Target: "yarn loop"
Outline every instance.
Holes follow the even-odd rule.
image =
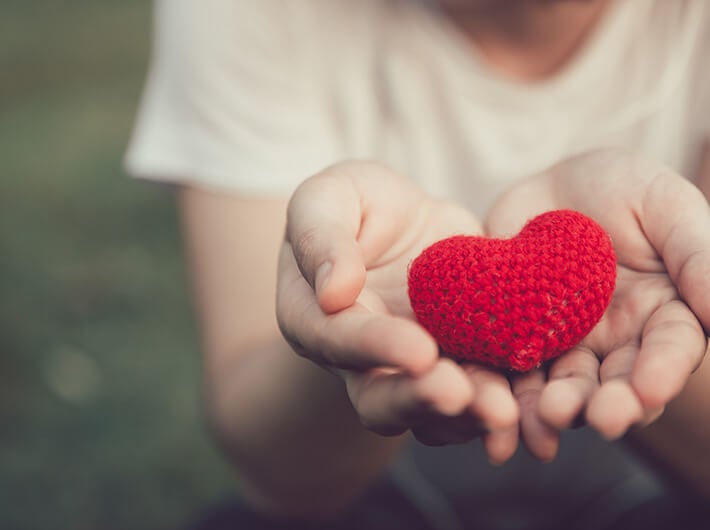
[[[579,343],[601,319],[612,297],[616,278],[616,258],[610,237],[594,220],[574,210],[558,210],[544,213],[529,221],[515,238],[502,239],[460,235],[442,240],[425,249],[410,265],[408,275],[408,291],[413,311],[420,324],[432,334],[445,354],[462,361],[473,361],[495,368],[525,372],[557,357]]]

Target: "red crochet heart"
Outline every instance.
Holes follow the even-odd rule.
[[[412,263],[409,270],[409,297],[416,318],[435,338],[444,352],[457,359],[475,361],[492,367],[524,372],[558,356],[580,342],[600,320],[609,303],[615,286],[616,258],[609,235],[594,221],[580,213],[568,209],[544,213],[529,221],[517,236],[507,240],[472,236],[455,236],[438,242],[427,248]]]

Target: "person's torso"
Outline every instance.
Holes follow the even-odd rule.
[[[498,195],[518,179],[539,172],[567,156],[607,146],[621,146],[641,151],[693,179],[708,126],[708,98],[703,97],[710,84],[710,72],[702,67],[703,52],[710,49],[710,4],[702,0],[618,0],[574,60],[552,79],[528,86],[504,79],[485,65],[461,34],[426,3],[414,0],[370,0],[359,2],[312,0],[322,21],[314,27],[311,73],[314,86],[329,109],[342,158],[369,158],[385,162],[414,180],[432,194],[458,200],[482,217]],[[479,444],[441,449],[415,446],[397,466],[409,487],[416,489],[417,476],[423,479],[422,488],[452,505],[457,517],[477,528],[596,528],[625,507],[660,494],[664,486],[652,472],[620,446],[605,443],[593,431],[583,430],[564,435],[560,456],[554,464],[541,465],[521,449],[511,463],[499,468],[490,467]]]
[[[620,146],[637,149],[692,178],[706,127],[708,106],[700,92],[708,87],[710,76],[702,66],[703,52],[710,44],[710,6],[703,0],[617,0],[571,63],[551,79],[530,85],[506,80],[491,70],[454,26],[426,3],[416,0],[368,0],[356,3],[312,0],[317,27],[311,46],[309,74],[314,76],[313,88],[331,109],[330,116],[343,158],[372,158],[387,163],[417,181],[427,192],[457,199],[482,216],[498,194],[516,180],[542,170],[567,156],[601,147]]]

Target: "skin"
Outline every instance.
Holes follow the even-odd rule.
[[[704,328],[710,327],[710,303],[704,295],[710,284],[710,215],[704,195],[684,178],[654,162],[621,150],[604,150],[573,158],[518,184],[492,208],[485,233],[493,237],[517,233],[526,220],[544,211],[569,207],[595,218],[611,235],[619,261],[617,287],[604,318],[581,344],[551,364],[548,371],[537,370],[512,378],[510,390],[502,380],[496,387],[499,402],[514,396],[520,407],[520,434],[529,451],[542,460],[552,460],[558,448],[560,430],[572,427],[581,417],[608,440],[621,437],[629,428],[645,426],[656,420],[671,400],[679,395],[702,362],[707,344]],[[405,217],[424,221],[427,231],[418,232],[419,221],[400,234],[412,246],[390,241],[388,248],[397,248],[397,261],[368,260],[368,236],[398,229],[395,221],[377,229],[378,209],[389,214],[403,193],[391,196],[384,185],[392,176],[380,168],[354,163],[337,166],[306,182],[293,196],[285,253],[290,259],[281,263],[280,278],[288,278],[288,287],[279,292],[281,329],[287,337],[317,363],[340,370],[356,409],[363,403],[376,403],[376,411],[385,410],[387,398],[400,385],[416,385],[433,372],[408,371],[398,359],[396,335],[415,338],[408,328],[396,326],[395,315],[412,319],[407,307],[403,258],[409,263],[423,247],[445,235],[475,232],[458,223],[450,224],[441,210],[431,217],[420,213],[427,208],[420,204]],[[472,428],[461,438],[462,414],[457,415],[455,425],[440,418],[431,418],[433,429],[429,432],[423,415],[380,414],[372,421],[373,408],[360,411],[363,424],[382,434],[398,434],[406,425],[427,444],[456,443],[480,434],[472,426],[481,421],[474,408],[468,410]],[[447,378],[430,383],[451,398],[459,393],[454,381],[472,368],[453,365]],[[348,230],[339,231],[326,217],[342,210],[349,201],[354,209]],[[372,388],[360,386],[360,381],[378,381],[385,388],[394,376],[393,390],[368,400]],[[357,302],[372,287],[380,294],[378,304],[361,305]],[[348,320],[364,313],[371,322],[382,321],[381,326],[359,327]],[[694,398],[684,397],[698,412],[705,408],[707,390]],[[292,293],[290,272],[303,283],[303,292]],[[304,317],[304,306],[317,303],[322,312]],[[318,331],[325,333],[316,344],[302,339]],[[317,274],[325,262],[331,264],[326,281]],[[325,321],[342,325],[330,338]],[[352,345],[358,342],[364,347],[354,359]],[[380,373],[376,367],[384,365],[399,371]],[[358,191],[349,199],[343,191],[353,187]],[[486,425],[496,437],[495,423],[488,419]],[[480,397],[476,381],[472,381],[472,395]],[[687,447],[676,443],[675,452],[687,451]],[[371,205],[372,210],[357,211],[361,204]],[[365,268],[365,282],[355,274]],[[345,340],[346,328],[354,334]],[[484,374],[492,382],[493,373]]]
[[[438,0],[441,10],[469,41],[473,52],[486,61],[491,69],[505,77],[522,82],[536,82],[551,77],[565,67],[574,56],[585,44],[604,15],[613,4],[613,0]]]
[[[612,235],[618,260],[617,288],[604,318],[581,344],[551,364],[547,371],[537,370],[513,379],[512,386],[515,394],[522,397],[522,438],[531,452],[543,460],[554,458],[559,442],[559,431],[571,427],[581,418],[608,440],[618,439],[630,429],[646,426],[658,418],[672,399],[679,395],[703,360],[707,343],[704,330],[709,326],[710,304],[704,295],[710,263],[710,215],[706,200],[701,191],[669,169],[637,155],[619,150],[604,150],[564,161],[543,174],[521,182],[497,202],[488,220],[488,232],[493,235],[515,232],[530,215],[567,206],[595,218]],[[683,397],[699,413],[706,407],[696,390],[694,399]],[[634,436],[643,444],[644,434],[640,430]],[[675,451],[684,452],[684,444],[675,444]],[[672,424],[675,412],[666,421]],[[700,439],[710,440],[707,432]]]
[[[413,322],[406,300],[405,265],[430,243],[452,233],[481,231],[480,224],[457,205],[427,198],[406,179],[372,163],[343,163],[305,181],[288,205],[288,227],[278,263],[277,313],[280,330],[304,359],[297,358],[278,337],[270,302],[251,297],[274,286],[264,236],[277,247],[282,223],[262,224],[258,236],[246,227],[253,215],[278,219],[283,204],[279,200],[250,205],[241,199],[192,190],[183,191],[182,205],[197,294],[204,318],[208,407],[217,434],[239,470],[251,503],[266,511],[308,518],[328,518],[345,508],[380,471],[396,451],[406,430],[428,445],[459,443],[481,437],[493,462],[504,462],[516,450],[519,434],[531,453],[543,460],[554,458],[561,430],[572,426],[580,415],[608,439],[650,422],[677,396],[655,429],[635,433],[635,442],[702,493],[710,490],[710,471],[701,468],[710,433],[696,421],[710,402],[705,369],[688,379],[703,358],[709,309],[702,295],[710,278],[710,222],[706,200],[696,188],[664,167],[616,149],[578,157],[520,183],[497,203],[486,223],[488,235],[514,233],[530,215],[552,208],[576,208],[596,218],[612,234],[620,261],[619,286],[606,317],[582,345],[554,362],[547,377],[540,370],[508,381],[496,372],[439,359],[432,339]]]
[[[633,439],[637,446],[702,491],[710,491],[710,470],[697,465],[710,438],[693,415],[704,413],[710,400],[702,369],[689,379],[703,357],[708,316],[701,294],[709,279],[707,257],[697,246],[709,233],[705,200],[686,181],[654,163],[618,150],[566,161],[549,172],[523,181],[499,202],[485,226],[455,204],[426,197],[405,178],[375,164],[343,163],[305,181],[290,201],[226,195],[185,187],[180,191],[180,206],[197,310],[203,337],[206,412],[215,434],[237,470],[245,497],[260,510],[298,518],[327,519],[344,510],[390,462],[408,431],[426,444],[441,445],[481,438],[492,462],[502,463],[514,453],[520,438],[536,457],[549,461],[557,451],[560,431],[584,419],[604,436],[615,439],[632,427],[648,424],[666,407],[661,419]],[[610,196],[615,202],[617,216],[602,223],[624,247],[618,250],[628,259],[620,275],[620,287],[607,319],[582,346],[558,360],[547,374],[537,371],[510,381],[496,372],[439,359],[435,343],[412,319],[404,288],[406,265],[425,245],[452,233],[505,233],[522,224],[524,214],[553,207],[576,207],[584,212],[608,216]],[[532,81],[552,75],[582,46],[608,2],[495,2],[448,2],[442,6],[497,70],[517,80]],[[590,193],[588,168],[602,165],[608,170],[605,192]],[[672,186],[673,194],[659,193],[659,182]],[[627,168],[637,168],[627,185]],[[575,179],[558,178],[573,172]]]
[[[481,226],[470,213],[451,202],[436,201],[426,196],[404,178],[378,165],[366,163],[346,163],[332,167],[301,185],[289,204],[286,240],[281,250],[277,312],[281,331],[299,353],[342,377],[350,399],[364,426],[382,435],[398,435],[410,429],[420,441],[433,445],[462,442],[490,431],[485,437],[492,459],[505,461],[517,447],[513,434],[519,415],[506,378],[495,372],[471,365],[466,371],[448,359],[439,358],[436,343],[414,320],[405,287],[407,264],[430,244],[453,233],[481,233]],[[330,229],[322,231],[326,218]]]
[[[411,428],[421,441],[434,445],[462,442],[483,435],[491,460],[502,463],[517,447],[518,408],[505,377],[482,369],[464,371],[449,361],[439,360],[435,341],[413,322],[402,286],[408,258],[452,230],[480,231],[480,223],[461,207],[427,198],[406,179],[374,164],[352,166],[346,163],[306,181],[289,205],[288,240],[282,243],[278,265],[278,325],[304,359],[297,357],[280,335],[273,308],[278,247],[283,238],[284,200],[249,200],[187,188],[182,191],[180,206],[204,340],[206,409],[215,434],[237,468],[245,497],[259,509],[292,517],[326,519],[342,511],[377,476],[399,448],[403,432]],[[360,248],[341,232],[360,233],[359,219],[367,217],[365,262],[359,259]],[[315,274],[325,260],[322,253],[338,257],[326,282]],[[412,216],[421,220],[413,228]],[[259,231],[251,230],[258,219]],[[321,232],[325,225],[334,232]]]

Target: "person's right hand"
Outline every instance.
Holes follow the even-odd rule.
[[[424,248],[438,240],[456,234],[481,234],[481,225],[468,211],[454,204],[430,198],[404,178],[379,165],[367,162],[349,162],[336,165],[302,183],[289,202],[286,236],[279,258],[277,313],[280,330],[296,352],[343,378],[349,398],[365,427],[381,435],[398,435],[410,429],[417,439],[428,445],[459,443],[481,436],[491,461],[500,463],[511,457],[518,445],[518,406],[504,375],[472,364],[461,365],[440,356],[436,342],[414,319],[407,292],[407,272],[409,264]]]

